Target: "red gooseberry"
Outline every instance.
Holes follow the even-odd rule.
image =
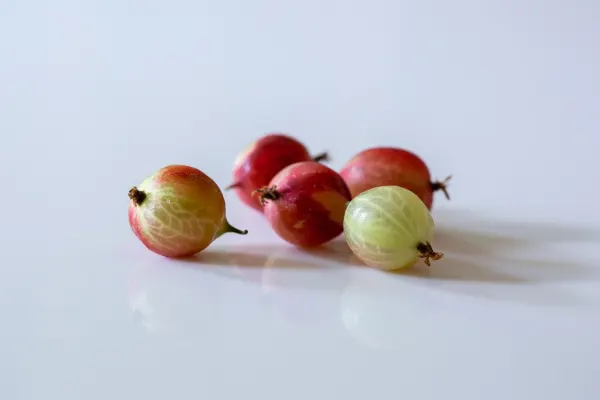
[[[450,176],[443,181],[432,182],[429,170],[424,161],[414,153],[400,148],[388,147],[374,147],[362,151],[353,157],[342,169],[340,173],[351,192],[353,198],[365,191],[379,186],[400,186],[413,192],[424,202],[428,209],[431,209],[433,202],[433,195],[435,191],[441,190],[449,200],[447,186]]]
[[[298,247],[316,247],[333,239],[343,232],[343,221],[346,205],[351,199],[350,192],[340,175],[332,169],[313,160],[293,164],[280,171],[271,181],[268,187],[262,188],[256,191],[263,208],[264,214],[274,230],[281,238]]]
[[[198,169],[182,165],[172,165],[160,169],[154,174],[146,178],[139,186],[132,188],[129,192],[130,201],[128,211],[129,223],[135,235],[147,248],[156,253],[168,257],[181,257],[190,256],[203,250],[224,233],[247,234],[247,231],[242,231],[230,225],[225,216],[225,203],[223,195],[217,184],[209,177]]]
[[[271,180],[279,171],[292,164],[304,161],[323,161],[328,159],[327,153],[323,153],[313,157],[309,153],[306,147],[302,143],[290,136],[279,133],[273,133],[264,136],[247,147],[235,160],[233,171],[233,183],[225,189],[235,189],[238,196],[245,204],[257,210],[262,212],[262,206],[259,199],[252,193],[257,189],[268,185]]]

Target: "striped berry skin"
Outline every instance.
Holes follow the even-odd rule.
[[[449,196],[445,186],[449,178],[441,182],[432,182],[429,169],[422,159],[412,152],[403,149],[391,147],[374,147],[363,151],[354,156],[341,170],[340,174],[344,179],[354,197],[365,191],[375,187],[384,186],[398,186],[408,189],[417,195],[430,210],[433,204],[433,193],[441,189],[449,200]]]
[[[172,165],[163,168],[147,178],[138,186],[129,191],[130,201],[128,211],[128,219],[133,232],[144,245],[153,252],[168,257],[184,257],[193,255],[205,249],[217,238],[227,232],[246,234],[248,231],[241,231],[231,226],[226,219],[224,197],[217,184],[199,169],[183,165]]]
[[[439,260],[444,254],[434,252],[430,242],[433,238],[434,228],[434,222],[425,204],[411,191],[398,186],[380,186],[366,191],[355,197],[347,207],[344,218],[344,230],[346,241],[353,253],[367,265],[380,270],[396,270],[409,267],[416,263],[422,257],[429,266],[432,260]]]
[[[288,166],[277,174],[270,183],[269,187],[258,190],[260,199],[264,204],[264,214],[274,230],[281,238],[298,247],[315,247],[323,244],[333,239],[343,232],[343,219],[346,205],[351,199],[350,193],[346,185],[337,172],[322,164],[312,161],[305,161]]]
[[[263,208],[258,198],[252,194],[257,189],[268,185],[274,176],[284,168],[294,163],[313,160],[306,147],[302,143],[290,136],[279,133],[273,133],[264,136],[246,148],[235,160],[233,171],[233,183],[226,189],[235,189],[238,196],[245,204],[261,212]],[[322,154],[315,157],[316,161],[326,159],[326,154]]]

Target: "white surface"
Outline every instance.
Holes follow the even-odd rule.
[[[594,400],[600,398],[600,213],[598,209],[600,105],[599,5],[597,1],[264,1],[8,1],[0,4],[0,164],[3,184],[0,271],[0,396],[1,400],[218,399],[428,399]],[[128,189],[162,166],[177,162],[201,168],[223,186],[229,182],[231,163],[241,149],[259,135],[272,130],[285,130],[303,140],[313,152],[329,149],[336,169],[363,147],[380,144],[403,146],[420,153],[438,179],[454,173],[451,203],[437,195],[433,213],[439,227],[436,248],[448,254],[444,260],[406,275],[384,274],[351,264],[337,245],[322,254],[303,255],[275,237],[262,218],[228,193],[228,217],[234,225],[251,230],[247,237],[224,236],[197,262],[168,261],[147,251],[131,233],[126,216]]]

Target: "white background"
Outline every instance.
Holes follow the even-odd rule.
[[[0,398],[4,400],[205,399],[436,399],[591,400],[600,397],[600,227],[599,196],[600,3],[592,0],[560,1],[403,1],[306,0],[302,1],[4,0],[0,3],[0,161],[2,224],[0,266]],[[196,262],[169,261],[147,251],[131,233],[126,216],[128,189],[162,166],[175,163],[197,166],[223,186],[229,183],[233,159],[243,147],[268,131],[286,131],[302,140],[314,153],[329,149],[336,169],[362,148],[377,145],[403,146],[422,155],[438,179],[452,173],[451,202],[437,195],[433,214],[437,224],[436,248],[447,254],[429,270],[422,266],[405,275],[386,274],[350,264],[339,242],[317,254],[302,254],[276,237],[259,214],[242,206],[233,193],[226,194],[229,221],[251,234],[221,238]]]

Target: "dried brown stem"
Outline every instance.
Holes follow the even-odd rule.
[[[440,259],[444,257],[444,253],[439,253],[434,251],[429,241],[425,242],[422,242],[417,245],[417,249],[420,253],[419,258],[423,258],[426,265],[429,266],[431,265],[431,261],[435,261]]]
[[[241,187],[241,183],[239,182],[235,182],[233,183],[228,186],[224,188],[224,190],[228,190]]]
[[[271,186],[273,187],[265,187],[258,189],[253,192],[253,195],[259,194],[259,198],[260,202],[263,207],[267,202],[267,200],[271,200],[271,201],[279,199],[282,195],[276,190],[276,186]]]
[[[451,199],[447,190],[448,183],[451,179],[453,175],[451,175],[447,177],[442,181],[436,181],[431,183],[431,187],[433,191],[435,191],[442,190],[445,196],[449,201]]]
[[[330,161],[330,158],[328,153],[327,152],[323,152],[323,153],[318,154],[312,158],[314,162],[329,161]]]
[[[128,197],[132,200],[133,200],[136,205],[141,205],[146,198],[146,193],[138,189],[136,188],[138,187],[134,187],[128,191]]]

